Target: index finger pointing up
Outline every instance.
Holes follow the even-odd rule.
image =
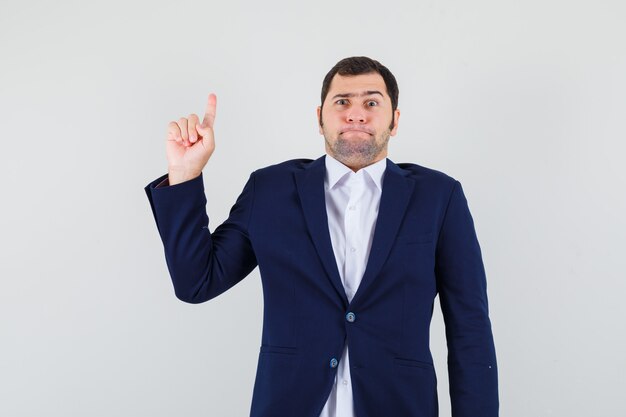
[[[215,118],[216,110],[216,103],[217,99],[215,94],[211,93],[208,97],[208,101],[203,120],[202,125],[204,127],[208,127],[213,128]]]

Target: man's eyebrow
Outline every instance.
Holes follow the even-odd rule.
[[[343,93],[337,94],[332,98],[333,100],[339,98],[349,98],[358,96],[360,97],[372,95],[377,94],[381,96],[381,97],[385,97],[384,96],[380,91],[376,90],[367,90],[369,91],[365,91],[360,94],[352,93]]]

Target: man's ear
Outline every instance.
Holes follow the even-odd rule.
[[[397,132],[398,125],[400,116],[400,110],[398,109],[396,109],[393,114],[394,114],[393,128],[390,130],[390,134],[391,136],[395,136]]]
[[[322,108],[321,106],[318,106],[316,110],[318,122],[318,127],[320,135],[321,134],[323,134],[323,130],[322,128],[323,126],[322,122],[322,118],[321,114]]]

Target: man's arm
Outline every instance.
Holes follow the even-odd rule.
[[[450,197],[441,229],[437,246],[436,273],[441,306],[445,324],[448,349],[448,367],[452,413],[452,417],[497,417],[499,406],[496,355],[488,312],[487,285],[480,247],[476,235],[472,218],[460,183],[455,181]]]
[[[257,263],[248,234],[248,225],[254,198],[254,173],[251,176],[230,212],[228,219],[211,233],[208,227],[208,220],[202,173],[198,177],[172,186],[156,187],[168,177],[163,176],[148,184],[145,188],[163,245],[167,264],[177,297],[182,300],[191,303],[200,303],[215,297],[238,283],[256,267]]]
[[[248,233],[248,224],[252,208],[254,189],[253,174],[249,179],[237,201],[230,211],[229,218],[212,233],[209,229],[202,175],[202,170],[213,153],[215,146],[213,129],[216,111],[216,96],[210,93],[202,124],[195,113],[168,124],[166,147],[169,173],[148,184],[145,188],[164,247],[166,260],[177,297],[185,302],[198,303],[206,301],[229,289],[250,273],[257,264]]]

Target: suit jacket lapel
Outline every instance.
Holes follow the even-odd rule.
[[[311,163],[304,169],[295,174],[296,183],[305,219],[315,247],[322,263],[335,289],[342,299],[345,305],[349,304],[342,284],[332,246],[328,225],[328,221],[325,202],[324,181],[326,171],[324,155]]]
[[[371,285],[385,262],[393,245],[401,223],[403,219],[415,185],[415,180],[406,177],[406,173],[393,162],[387,158],[387,167],[384,175],[381,199],[371,248],[366,268],[358,289],[351,303],[359,300]]]
[[[373,240],[365,272],[352,303],[361,298],[378,274],[389,254],[409,203],[415,184],[414,180],[406,177],[406,173],[388,158],[384,176],[382,193]],[[325,155],[310,163],[305,169],[295,174],[296,183],[305,219],[316,250],[332,284],[347,306],[348,300],[338,271],[328,227],[328,221],[325,202],[324,181],[326,171]]]

